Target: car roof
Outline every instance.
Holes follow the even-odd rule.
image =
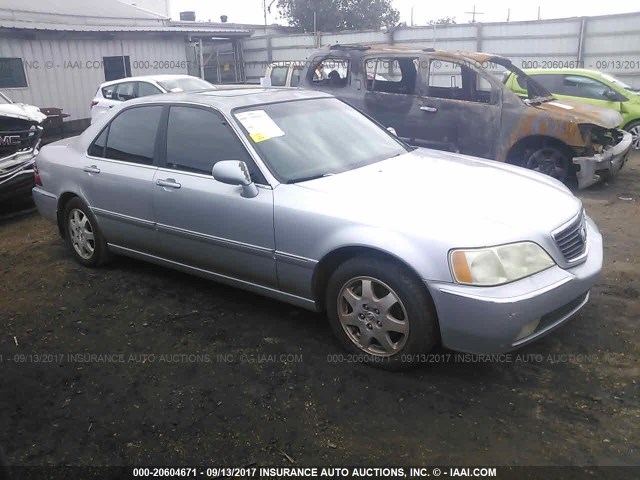
[[[469,61],[481,64],[489,62],[494,62],[500,64],[511,64],[510,59],[491,53],[439,50],[431,48],[420,49],[411,46],[393,45],[360,45],[336,44],[318,50],[317,53],[337,55],[348,55],[354,52],[358,52],[365,56],[369,55],[390,54],[406,54],[423,55],[427,54],[442,57]]]
[[[244,87],[236,89],[214,90],[215,89],[193,92],[185,92],[171,93],[144,97],[127,101],[126,106],[163,103],[185,103],[210,106],[227,113],[236,108],[273,103],[321,98],[335,98],[330,94],[318,91],[281,87],[283,88],[273,87],[265,88],[261,87],[249,88]]]
[[[120,83],[140,81],[153,81],[158,82],[175,79],[188,78],[199,78],[184,74],[165,74],[163,75],[150,75],[131,77],[127,77],[103,83],[101,87],[111,86]]]

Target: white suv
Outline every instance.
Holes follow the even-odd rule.
[[[124,101],[146,96],[172,92],[205,90],[215,88],[213,85],[199,78],[187,75],[157,75],[155,76],[142,76],[125,78],[101,84],[91,104],[91,122],[114,106]]]

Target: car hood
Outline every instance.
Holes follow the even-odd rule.
[[[609,129],[618,127],[622,121],[622,117],[619,113],[612,109],[589,104],[582,102],[567,99],[555,100],[532,105],[533,107],[550,113],[557,117],[561,117],[576,124],[594,124]]]
[[[23,120],[33,121],[39,123],[43,122],[47,118],[45,114],[41,113],[38,107],[25,104],[15,103],[11,104],[0,104],[0,116],[15,118]]]
[[[438,235],[450,237],[455,241],[473,236],[474,244],[530,237],[529,232],[550,232],[576,215],[581,210],[581,203],[564,185],[550,177],[518,167],[462,155],[426,149],[417,149],[407,154],[343,173],[297,184],[297,188],[315,191],[320,197],[313,201],[302,200],[312,208],[320,208],[325,212],[356,222],[399,231],[411,230],[416,234],[433,236],[432,229],[439,228]],[[312,207],[310,203],[319,203],[321,207]]]

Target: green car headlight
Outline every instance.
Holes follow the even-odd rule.
[[[523,242],[493,247],[474,249],[460,249],[451,251],[449,261],[456,282],[463,284],[482,286],[495,286],[511,282],[537,273],[553,266],[555,262],[543,248],[532,242]]]

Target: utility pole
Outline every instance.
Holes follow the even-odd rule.
[[[414,5],[412,5],[411,10],[411,19],[410,24],[413,28],[414,24]]]
[[[508,10],[507,17],[506,21],[509,22],[510,20],[510,7]]]
[[[472,23],[476,23],[476,15],[481,15],[485,13],[481,12],[477,12],[476,10],[476,6],[474,4],[473,9],[473,11],[471,12],[464,12],[467,14],[471,14],[472,16],[471,24]]]
[[[538,14],[537,19],[540,20],[541,20],[541,8],[542,7],[538,6]]]

